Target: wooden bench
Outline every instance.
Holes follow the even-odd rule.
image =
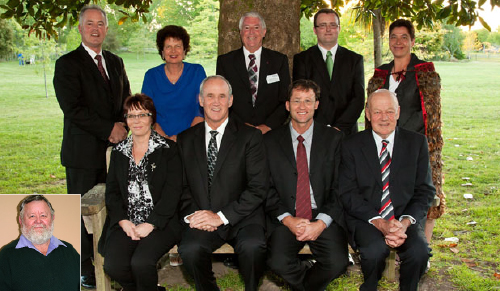
[[[106,217],[105,196],[105,184],[102,183],[95,186],[82,197],[81,204],[81,212],[87,229],[90,234],[93,234],[94,260],[97,290],[101,291],[110,291],[111,289],[110,279],[105,273],[103,267],[104,259],[98,252],[97,244],[100,238]],[[384,275],[390,282],[395,280],[396,265],[395,262],[396,254],[393,249],[386,261],[386,267],[384,271]],[[230,245],[226,244],[213,252],[216,254],[229,254],[234,253],[234,249]],[[298,253],[301,254],[311,254],[308,244]],[[177,245],[168,252],[171,253],[177,253]],[[439,206],[439,198],[434,200],[433,206]]]

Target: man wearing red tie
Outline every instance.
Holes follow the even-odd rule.
[[[395,248],[401,260],[400,277],[400,290],[417,290],[419,281],[425,270],[430,252],[423,230],[426,214],[435,193],[435,189],[432,183],[427,142],[424,135],[395,127],[399,116],[399,105],[395,94],[385,89],[379,89],[368,97],[365,113],[367,118],[371,123],[372,129],[366,130],[347,138],[342,145],[342,158],[339,183],[341,201],[347,214],[346,219],[349,230],[360,253],[364,281],[359,290],[377,290],[377,286],[385,266],[385,259],[389,254],[391,248]]]
[[[264,136],[264,140],[271,177],[271,184],[266,203],[266,213],[270,221],[268,225],[269,245],[268,266],[286,280],[292,290],[325,290],[328,284],[347,270],[348,257],[347,237],[343,210],[338,199],[338,172],[340,161],[340,148],[343,135],[340,131],[314,121],[313,116],[319,104],[320,89],[316,83],[310,80],[295,80],[291,87],[286,107],[291,117],[290,123],[273,130]],[[298,252],[307,242],[316,262],[308,269],[298,257]]]

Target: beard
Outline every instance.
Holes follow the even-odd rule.
[[[22,234],[31,242],[35,245],[40,245],[45,243],[50,240],[52,236],[54,228],[54,221],[52,221],[49,227],[44,226],[46,225],[41,224],[37,225],[37,224],[33,225],[30,229],[23,224],[21,230]],[[42,232],[35,230],[35,227],[42,227],[44,228]]]

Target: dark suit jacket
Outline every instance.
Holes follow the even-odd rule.
[[[283,54],[263,47],[261,57],[257,97],[255,107],[252,104],[252,98],[249,79],[244,56],[243,48],[218,56],[217,63],[216,73],[223,76],[230,82],[233,92],[233,104],[231,108],[231,116],[245,123],[249,123],[253,125],[259,125],[264,124],[273,129],[278,127],[284,123],[287,117],[287,113],[284,105],[287,99],[288,89],[290,82],[289,66],[287,57]],[[276,74],[279,76],[279,81],[268,84],[267,77]]]
[[[148,156],[148,164],[146,165],[148,186],[153,200],[154,207],[146,222],[153,224],[158,229],[163,230],[168,226],[176,233],[172,233],[173,236],[180,236],[181,228],[179,221],[177,210],[182,190],[182,167],[181,158],[176,144],[172,141],[165,139],[170,148],[159,147]],[[101,254],[104,249],[105,241],[114,228],[120,227],[117,223],[121,220],[128,219],[127,211],[128,207],[128,188],[129,158],[113,148],[106,184],[106,195],[107,218],[103,230],[99,244],[99,250]]]
[[[122,105],[124,100],[130,93],[130,85],[124,67],[122,59],[108,51],[102,50],[110,80],[110,87],[105,83],[94,61],[81,44],[77,49],[59,58],[56,62],[53,82],[57,99],[64,114],[64,121],[63,138],[61,152],[61,161],[63,166],[74,168],[92,168],[97,169],[105,167],[105,152],[108,145],[108,139],[115,122],[122,120]]]
[[[338,196],[338,172],[340,161],[342,133],[315,121],[313,131],[313,137],[310,155],[310,169],[309,174],[311,186],[313,191],[318,213],[324,213],[330,216],[336,223],[345,228],[344,215]],[[297,179],[296,160],[292,143],[290,128],[288,124],[265,134],[264,140],[268,162],[271,174],[271,184],[266,203],[266,214],[270,216],[272,223],[279,223],[276,217],[286,212],[295,215],[296,192]]]
[[[325,62],[317,45],[314,45],[307,50],[295,55],[293,65],[293,80],[304,79],[312,80],[320,86],[321,94],[319,107],[316,111],[315,120],[328,125],[338,128],[347,135],[357,132],[357,121],[363,109],[365,97],[364,88],[364,72],[363,57],[341,46],[338,47],[335,57],[334,66],[331,81],[328,73]]]
[[[233,118],[229,118],[220,146],[212,180],[211,193],[208,193],[208,180],[207,159],[205,137],[205,122],[201,123],[182,132],[177,138],[183,160],[184,172],[184,182],[180,213],[180,219],[198,210],[210,210],[216,213],[220,210],[230,223],[226,226],[220,226],[216,232],[224,239],[232,239],[241,227],[252,224],[264,225],[265,220],[262,203],[265,199],[269,183],[269,174],[267,166],[261,132],[257,129],[243,124]]]
[[[435,189],[432,183],[427,141],[424,135],[397,127],[395,136],[389,181],[390,193],[396,220],[402,215],[411,215],[419,224],[426,215],[431,202],[435,194]],[[342,146],[342,160],[340,168],[340,197],[347,215],[347,223],[351,231],[356,219],[368,222],[372,218],[379,215],[378,211],[381,206],[382,184],[379,160],[376,146],[371,130],[365,130],[346,139]]]

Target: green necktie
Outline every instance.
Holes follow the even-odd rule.
[[[332,77],[333,67],[333,62],[332,55],[331,51],[328,51],[326,55],[326,63],[327,69],[331,80]]]

